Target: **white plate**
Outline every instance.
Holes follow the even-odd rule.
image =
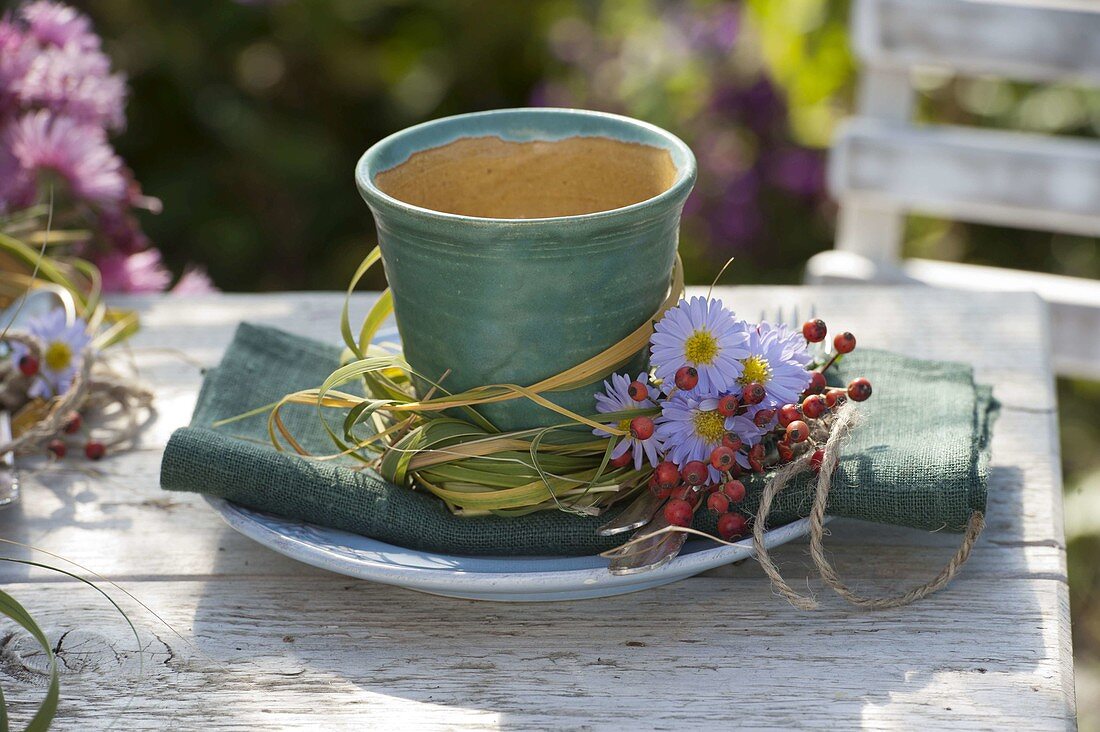
[[[598,556],[566,557],[466,557],[411,550],[347,532],[258,512],[220,498],[204,497],[231,527],[270,549],[307,564],[338,573],[433,594],[470,599],[519,602],[586,599],[633,592],[674,582],[713,568],[752,556],[750,538],[728,547],[702,541],[688,542],[679,556],[658,569],[627,575],[611,575],[607,560]],[[769,549],[807,534],[808,521],[803,519],[766,532],[765,544]]]

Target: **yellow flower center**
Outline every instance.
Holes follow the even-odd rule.
[[[73,355],[72,351],[68,344],[60,341],[55,341],[50,343],[45,352],[44,356],[46,364],[50,370],[57,371],[62,371],[70,367]]]
[[[717,357],[719,350],[718,340],[709,332],[702,330],[696,330],[686,340],[684,345],[686,360],[697,365],[711,365]]]
[[[696,433],[711,443],[717,443],[721,441],[725,431],[725,418],[720,415],[717,411],[697,411],[693,416],[693,422]]]
[[[618,429],[623,431],[629,433],[631,419],[620,419],[617,425]]]
[[[771,376],[771,371],[769,363],[763,358],[759,356],[754,355],[740,361],[743,365],[744,369],[743,373],[739,380],[742,385],[752,383],[766,384]]]

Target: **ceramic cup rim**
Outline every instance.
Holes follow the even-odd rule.
[[[675,201],[683,201],[694,185],[697,174],[696,159],[690,148],[675,135],[653,124],[622,115],[581,109],[546,107],[519,107],[468,113],[439,118],[412,126],[392,134],[373,144],[360,158],[355,169],[356,185],[368,203],[443,222],[460,222],[482,225],[532,226],[549,223],[594,222],[628,216]],[[501,132],[507,132],[507,118],[527,115],[555,118],[594,119],[640,132],[651,141],[641,143],[663,148],[672,153],[677,176],[668,188],[654,196],[623,207],[588,213],[536,218],[499,218],[450,213],[410,204],[384,192],[374,183],[374,175],[402,164],[417,152],[448,144],[458,139],[493,135],[492,131],[471,129],[470,134],[442,135],[437,142],[414,149],[401,160],[385,166],[381,165],[381,158],[407,138],[437,131],[443,131],[461,121],[501,119]],[[544,138],[535,133],[529,139],[544,139],[554,141],[576,137],[605,137],[618,140],[610,130],[602,134],[568,134],[558,137],[547,131]]]

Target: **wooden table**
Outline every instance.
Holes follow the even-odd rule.
[[[1075,710],[1055,401],[1048,361],[1045,305],[1030,295],[964,294],[919,289],[850,287],[821,290],[801,288],[736,288],[718,294],[745,316],[812,301],[831,326],[854,330],[862,343],[920,356],[971,361],[1005,405],[995,431],[987,529],[966,568],[948,589],[911,607],[875,613],[856,611],[825,589],[823,610],[798,612],[775,595],[754,561],[658,589],[609,599],[543,604],[491,604],[440,598],[327,573],[286,559],[232,532],[197,495],[161,492],[157,484],[161,450],[172,429],[187,423],[201,379],[199,368],[166,349],[180,349],[197,364],[215,364],[240,319],[262,322],[337,342],[339,294],[296,294],[124,300],[142,311],[144,329],[131,345],[138,364],[157,389],[160,414],[135,450],[92,465],[77,457],[53,466],[23,458],[24,502],[0,515],[0,534],[73,559],[125,587],[171,627],[114,590],[140,628],[142,653],[119,616],[90,588],[48,572],[1,564],[3,587],[27,605],[55,640],[64,672],[58,729],[270,729],[467,728],[686,729],[705,726],[849,728],[950,727],[1050,729],[1074,726]],[[868,593],[923,581],[950,556],[959,538],[838,520],[826,545],[849,583]],[[43,694],[42,658],[9,623],[0,645],[0,682],[20,727]],[[793,585],[816,587],[803,542],[775,553]],[[355,306],[364,313],[371,298],[364,294]]]

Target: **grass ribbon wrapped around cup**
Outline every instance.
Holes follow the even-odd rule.
[[[677,257],[667,296],[655,313],[622,340],[582,363],[532,385],[491,384],[452,394],[446,388],[446,375],[419,374],[398,354],[372,343],[381,324],[393,313],[391,291],[384,290],[355,335],[348,319],[351,296],[361,279],[382,257],[376,248],[361,263],[348,286],[340,327],[346,348],[344,363],[317,388],[295,392],[278,401],[218,424],[268,412],[268,432],[274,447],[318,460],[351,457],[376,470],[389,482],[422,487],[440,498],[456,513],[486,513],[519,514],[553,507],[584,514],[598,513],[612,503],[644,489],[652,468],[610,467],[615,441],[593,437],[593,427],[621,436],[626,432],[606,424],[657,413],[658,409],[636,409],[594,416],[576,413],[549,400],[545,394],[595,384],[648,346],[654,323],[678,301],[684,289],[682,264]],[[474,406],[524,398],[562,416],[559,424],[503,433],[475,410]],[[321,456],[310,453],[297,441],[281,416],[288,405],[315,406],[338,452]],[[324,417],[325,410],[342,410],[345,416],[338,427]],[[432,386],[422,398],[417,396],[413,387],[413,376]],[[344,390],[350,384],[363,385],[363,396]]]

